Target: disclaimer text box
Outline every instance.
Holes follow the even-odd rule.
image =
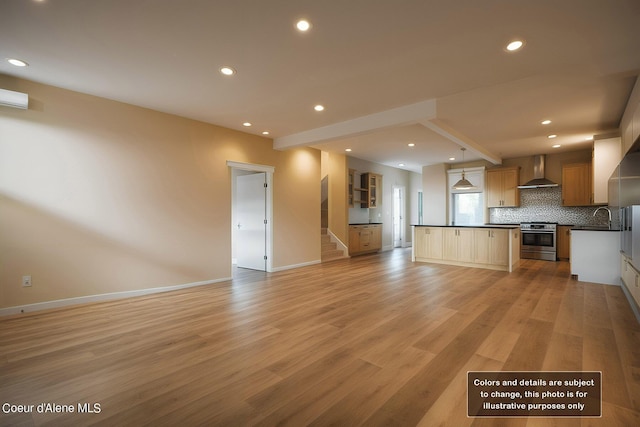
[[[469,371],[468,375],[467,388],[468,417],[600,417],[602,412],[601,403],[601,381],[602,373],[598,371],[544,371],[540,372],[524,371]]]

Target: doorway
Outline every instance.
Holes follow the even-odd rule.
[[[405,214],[404,209],[404,187],[400,186],[393,186],[393,210],[392,214],[393,218],[393,248],[404,247],[404,218]]]
[[[231,167],[232,199],[232,265],[241,268],[268,272],[272,271],[272,236],[273,232],[272,223],[272,176],[274,168],[269,166],[246,164],[227,161],[227,165]]]
[[[235,220],[236,226],[236,251],[237,267],[246,268],[255,270],[266,271],[266,174],[262,172],[250,172],[236,176],[236,216]]]

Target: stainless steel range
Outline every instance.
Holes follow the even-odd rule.
[[[535,259],[552,261],[556,261],[557,244],[556,240],[557,230],[557,223],[533,222],[525,222],[521,224],[521,253],[520,257],[524,259]]]

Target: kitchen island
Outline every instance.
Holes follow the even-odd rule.
[[[412,261],[437,263],[505,271],[512,272],[520,263],[520,227],[516,225],[453,226],[427,225],[412,225],[413,238],[412,255]]]

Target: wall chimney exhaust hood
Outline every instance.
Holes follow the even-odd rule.
[[[558,184],[545,178],[545,155],[535,155],[534,158],[534,178],[523,185],[518,186],[519,189],[548,188],[553,187],[558,187]]]

